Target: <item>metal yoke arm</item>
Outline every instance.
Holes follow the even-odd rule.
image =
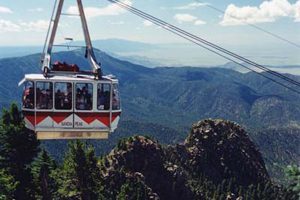
[[[47,76],[47,73],[50,72],[51,59],[51,55],[54,41],[56,35],[57,29],[61,14],[64,2],[64,0],[59,0],[59,5],[58,3],[57,9],[56,8],[56,4],[55,4],[53,12],[55,11],[55,9],[56,9],[56,11],[55,17],[53,20],[53,13],[51,17],[49,28],[46,39],[45,44],[45,46],[48,42],[48,46],[46,51],[46,53],[44,48],[44,54],[42,60],[42,69],[44,76]],[[48,35],[50,31],[51,29],[51,33],[49,41],[48,40]]]
[[[77,0],[78,8],[79,8],[79,12],[81,20],[81,22],[84,34],[87,51],[87,55],[86,55],[90,63],[93,67],[94,68],[94,72],[101,78],[102,74],[100,65],[97,62],[93,49],[91,40],[87,23],[86,18],[83,7],[82,2],[82,0]]]
[[[84,37],[86,45],[86,56],[89,62],[92,67],[94,72],[97,76],[98,78],[102,78],[102,73],[100,65],[97,62],[93,49],[90,36],[86,19],[82,2],[81,0],[77,0],[77,3],[79,11],[79,15],[81,19],[82,28],[83,28]],[[50,67],[51,55],[54,42],[60,18],[62,11],[64,0],[59,0],[59,3],[57,7],[55,18],[53,21],[53,24],[51,34],[48,45],[47,52],[44,56],[42,69],[44,73],[44,76],[48,72],[50,71]]]
[[[64,0],[59,0],[59,2],[56,13],[55,18],[53,22],[53,25],[51,34],[47,50],[47,54],[50,55],[51,55],[54,42],[54,41],[56,34],[60,18],[64,2]]]

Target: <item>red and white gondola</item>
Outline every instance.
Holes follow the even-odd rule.
[[[108,134],[112,132],[117,128],[121,113],[120,95],[118,89],[118,80],[112,75],[103,76],[100,65],[97,62],[93,50],[81,0],[77,0],[86,46],[86,56],[93,71],[89,72],[82,72],[76,64],[70,65],[60,62],[51,63],[51,57],[52,49],[64,1],[60,0],[58,4],[54,9],[56,9],[55,19],[50,22],[49,33],[52,28],[50,39],[46,39],[47,48],[45,48],[42,60],[42,74],[26,74],[24,78],[18,85],[24,85],[22,101],[22,109],[26,127],[36,132],[38,139],[104,139],[108,138]]]

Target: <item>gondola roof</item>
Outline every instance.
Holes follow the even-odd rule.
[[[51,81],[91,81],[106,81],[116,83],[118,83],[118,81],[115,76],[111,75],[102,76],[102,79],[100,80],[95,80],[95,76],[93,75],[78,74],[70,75],[55,75],[47,77],[46,77],[41,74],[26,74],[24,78],[19,82],[19,86],[23,84],[25,80],[40,81],[50,80]]]

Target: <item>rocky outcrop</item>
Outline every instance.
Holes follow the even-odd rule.
[[[189,135],[180,149],[177,145],[177,152],[179,152],[180,157],[184,157],[184,163],[185,167],[196,176],[199,175],[205,175],[208,179],[218,183],[225,179],[233,179],[238,185],[247,186],[252,184],[256,184],[268,181],[269,177],[264,162],[260,153],[243,128],[237,124],[226,120],[205,120],[194,124]]]
[[[198,180],[207,180],[219,185],[222,181],[227,180],[236,186],[248,187],[250,185],[256,185],[269,181],[269,177],[261,155],[258,150],[248,136],[244,129],[235,123],[223,120],[204,120],[193,125],[190,133],[183,144],[179,144],[175,146],[162,147],[158,142],[149,138],[141,136],[132,137],[120,141],[117,147],[107,156],[103,160],[101,172],[106,185],[112,183],[112,189],[117,193],[128,178],[143,186],[147,192],[147,199],[202,199],[203,195],[205,191],[199,190],[197,191],[193,190],[193,183]]]
[[[131,173],[138,173],[143,175],[145,184],[151,188],[153,192],[158,194],[161,199],[194,199],[194,195],[188,185],[186,174],[182,168],[166,161],[166,155],[164,149],[157,142],[142,136],[135,136],[121,141],[118,145],[106,158],[105,168],[102,172],[104,177],[111,177],[111,174],[116,174],[121,170]]]

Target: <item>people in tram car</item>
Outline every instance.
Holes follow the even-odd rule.
[[[63,108],[64,102],[63,104],[64,97],[63,97],[64,95],[60,90],[59,88],[55,94],[55,108],[58,109],[63,109]]]
[[[76,109],[80,110],[84,110],[85,108],[84,96],[83,96],[82,92],[78,87],[77,92],[77,96],[76,94],[77,98],[77,103],[76,101],[77,106]]]
[[[102,92],[100,88],[98,88],[97,95],[98,93],[97,106],[98,110],[104,110],[105,99],[103,91]]]
[[[36,88],[36,107],[39,109],[43,108],[41,106],[41,92],[40,88]]]
[[[33,87],[29,87],[29,89],[25,90],[24,95],[24,107],[26,108],[33,109],[34,107],[34,92]]]
[[[113,101],[112,99],[113,110],[119,110],[120,108],[120,101],[119,92],[116,85],[113,85]]]
[[[77,88],[76,93],[76,109],[81,110],[91,110],[92,108],[92,94],[90,94],[90,93],[86,87],[84,86],[82,89],[82,90],[79,88]]]
[[[105,98],[104,105],[104,110],[109,110],[110,108],[110,92],[109,91],[105,91],[104,94],[104,100]]]
[[[91,110],[92,108],[92,94],[90,94],[88,90],[85,89],[85,88],[84,86],[85,91],[84,93],[83,91],[83,96],[84,94],[86,108],[84,109]]]
[[[46,94],[45,97],[46,95],[45,101],[46,109],[52,109],[52,103],[53,105],[52,101],[53,103],[52,97],[53,99],[52,95],[52,91],[51,93],[52,89],[51,88],[51,92],[50,89],[46,89]]]
[[[114,110],[118,110],[119,108],[119,102],[117,92],[114,91],[113,93],[112,106],[113,111]]]
[[[36,102],[37,100],[36,107],[39,109],[52,109],[52,91],[51,93],[50,89],[43,89],[37,88],[36,93],[37,97]]]
[[[72,93],[66,93],[68,94],[63,94],[65,95],[64,98],[63,109],[64,109],[68,110],[72,108]]]
[[[64,109],[71,109],[72,107],[72,84],[68,83],[67,86],[67,92],[66,96],[65,101]]]
[[[55,108],[58,109],[68,110],[72,108],[72,94],[60,92],[62,91],[59,89],[58,89],[55,95]]]
[[[79,108],[83,106],[81,106],[82,102],[81,97],[82,97],[81,90],[82,89],[78,88],[76,90],[76,109],[81,109]]]
[[[108,91],[104,91],[100,89],[102,88],[98,88],[98,93],[97,91],[98,96],[97,103],[98,110],[109,110],[110,108],[110,92]]]

